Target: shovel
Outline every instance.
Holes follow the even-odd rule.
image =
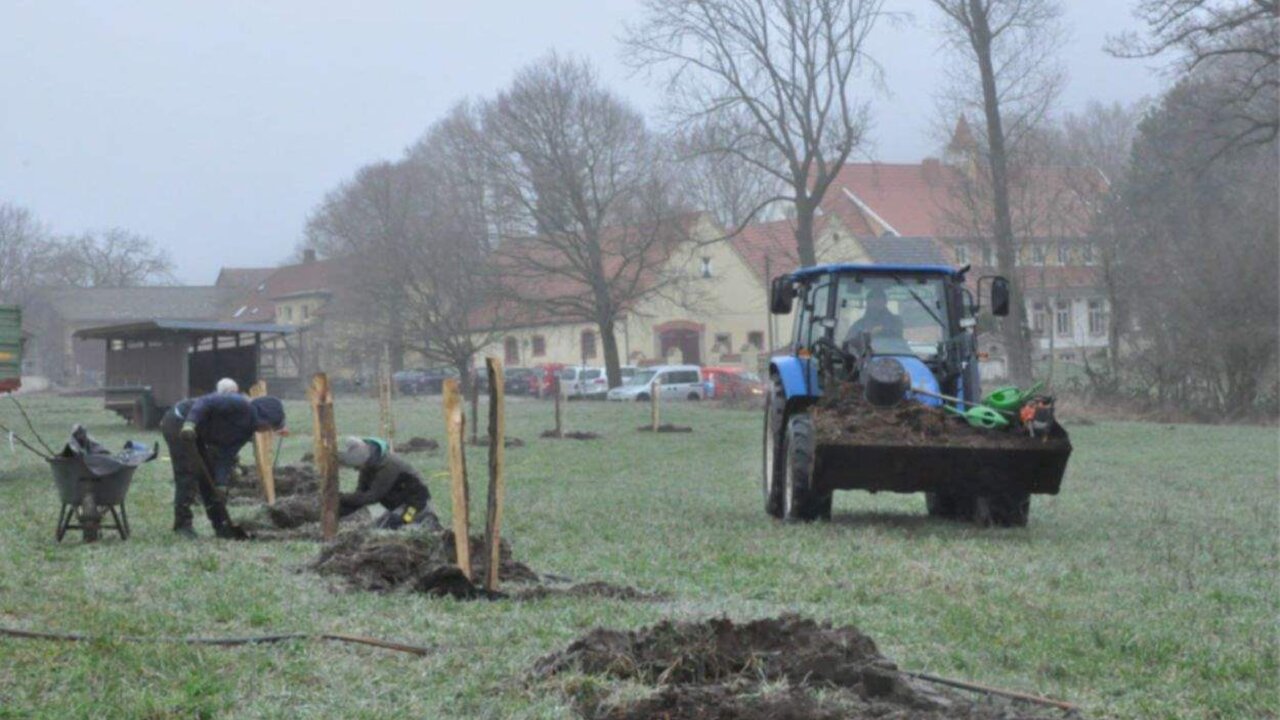
[[[210,497],[217,497],[216,485],[204,457],[195,441],[191,439],[188,443],[196,458],[201,471],[201,476]],[[223,503],[223,511],[226,515],[227,527],[231,534],[233,539],[240,540],[247,540],[251,538],[250,534],[230,520],[230,515],[226,514],[225,503]]]

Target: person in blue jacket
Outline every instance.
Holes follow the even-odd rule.
[[[238,453],[254,436],[255,432],[268,430],[283,431],[285,427],[285,413],[281,400],[268,396],[251,399],[243,395],[217,393],[178,402],[162,417],[160,429],[167,445],[173,468],[175,488],[174,503],[174,532],[194,539],[192,505],[198,492],[216,536],[226,538],[243,538],[245,533],[232,524],[226,508],[227,489],[238,462]],[[205,467],[212,476],[213,484],[206,481]]]

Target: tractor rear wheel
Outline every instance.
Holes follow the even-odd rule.
[[[831,510],[831,494],[819,494],[813,487],[813,475],[815,451],[812,418],[808,413],[798,413],[788,420],[785,444],[786,457],[785,470],[785,482],[783,490],[783,516],[784,520],[809,522],[821,518],[829,519]]]
[[[1007,527],[1024,527],[1029,523],[1030,495],[1026,493],[1007,493],[999,495],[979,497],[975,499],[972,517],[977,524],[984,526]]]
[[[786,458],[785,443],[786,398],[781,382],[776,376],[772,382],[771,391],[767,398],[764,416],[762,486],[765,511],[770,517],[782,518],[784,463]]]

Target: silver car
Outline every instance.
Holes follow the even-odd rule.
[[[623,385],[609,391],[607,396],[608,400],[623,401],[649,401],[655,380],[660,391],[660,400],[684,400],[697,401],[705,398],[705,388],[702,380],[700,367],[691,365],[671,365],[642,368]]]

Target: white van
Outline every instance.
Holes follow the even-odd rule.
[[[705,388],[699,367],[691,365],[671,365],[642,368],[623,385],[608,391],[607,399],[619,401],[646,401],[650,399],[651,387],[656,380],[659,385],[661,400],[684,400],[697,401],[705,398]]]

